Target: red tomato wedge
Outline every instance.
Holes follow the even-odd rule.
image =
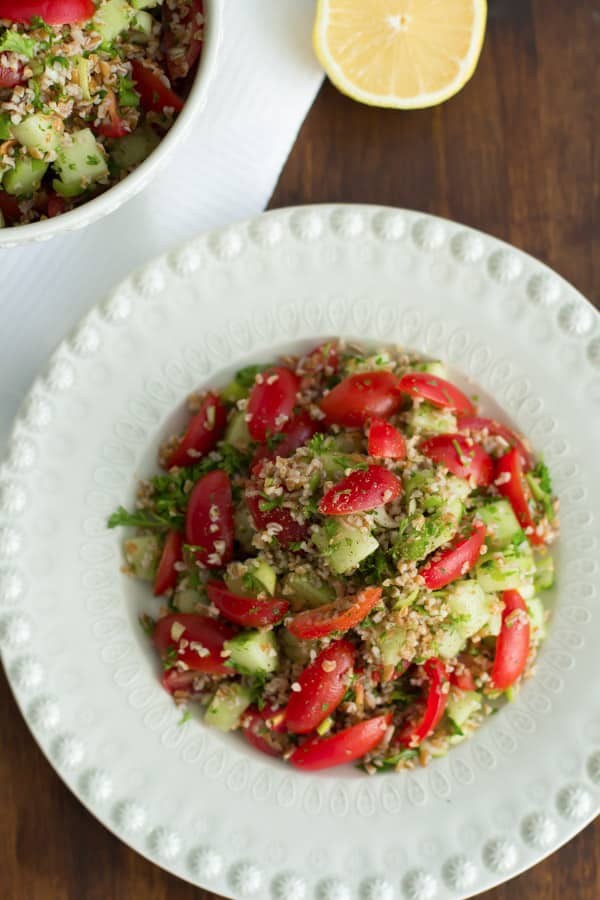
[[[198,677],[199,673],[193,670],[185,671],[179,671],[175,668],[171,668],[164,672],[162,679],[162,685],[168,692],[172,694],[184,692],[193,693],[193,680]]]
[[[167,52],[167,66],[170,77],[173,81],[187,76],[199,58],[202,50],[203,41],[193,35],[201,29],[203,22],[203,0],[189,0],[189,9],[186,13],[176,12],[179,18],[178,29],[182,26],[191,26],[191,39],[183,41],[174,34],[172,24],[173,11],[167,1],[163,6],[163,16],[165,35],[165,45]],[[180,52],[183,43],[184,54]]]
[[[47,214],[49,218],[53,218],[64,213],[66,207],[64,198],[63,198],[54,192],[50,192],[48,196],[47,205]]]
[[[137,91],[140,95],[140,102],[142,107],[146,112],[150,111],[160,113],[167,108],[171,108],[178,112],[183,109],[184,101],[165,82],[158,74],[139,60],[133,59],[131,63],[132,69],[132,77]]]
[[[371,465],[366,469],[353,471],[330,489],[324,496],[319,505],[319,511],[326,515],[344,515],[366,510],[371,510],[389,503],[398,497],[402,490],[402,483],[395,475],[383,466]]]
[[[396,459],[404,459],[406,456],[406,443],[402,434],[393,426],[384,420],[379,418],[374,417],[371,421],[368,434],[368,451],[369,455],[377,457]]]
[[[183,538],[182,534],[176,531],[171,531],[167,536],[155,579],[153,588],[155,596],[161,596],[174,587],[177,579],[177,573],[176,564],[182,560],[183,542]]]
[[[494,483],[499,493],[508,499],[519,522],[531,543],[539,546],[545,542],[537,532],[537,528],[532,511],[535,507],[531,492],[524,476],[519,452],[517,448],[512,448],[496,462]]]
[[[488,486],[492,483],[494,476],[494,463],[491,456],[485,452],[481,446],[460,434],[451,433],[436,435],[426,439],[419,446],[420,451],[434,462],[444,466],[453,474],[462,478],[472,480],[478,486]]]
[[[129,134],[131,129],[120,116],[115,92],[109,89],[106,97],[109,121],[94,127],[95,132],[105,137],[114,139],[121,138]]]
[[[19,219],[20,213],[19,204],[17,198],[2,191],[0,191],[0,211],[8,223],[9,222]]]
[[[277,435],[281,439],[272,450],[266,445],[258,448],[254,454],[252,468],[263,460],[273,460],[279,457],[289,457],[300,447],[304,446],[318,430],[318,424],[305,412],[301,412],[290,419]]]
[[[29,23],[32,17],[41,17],[48,25],[62,25],[85,21],[93,17],[97,9],[91,0],[0,0],[0,19],[6,19],[15,23]]]
[[[231,560],[233,551],[234,529],[231,485],[227,474],[220,470],[215,470],[202,477],[195,485],[190,495],[186,516],[185,542],[197,548],[194,552],[196,559],[208,568],[220,568]]]
[[[281,528],[274,533],[278,542],[283,546],[302,541],[308,537],[308,525],[297,521],[293,518],[290,510],[285,507],[279,507],[269,510],[260,509],[263,498],[256,494],[250,495],[246,494],[246,502],[255,526],[258,531],[264,531],[270,523],[274,523]]]
[[[273,741],[272,734],[281,733],[285,730],[285,710],[274,711],[268,706],[261,711],[254,707],[250,707],[245,713],[242,719],[242,733],[246,740],[259,751],[267,755],[277,757],[282,755],[282,749],[277,742]]]
[[[287,612],[290,604],[285,600],[274,598],[252,598],[236,595],[230,592],[224,583],[213,581],[209,581],[206,586],[208,597],[226,619],[242,626],[252,628],[259,628],[269,626],[281,621]]]
[[[372,417],[387,418],[401,407],[402,399],[396,389],[398,378],[386,370],[376,372],[355,374],[344,379],[332,389],[320,402],[320,408],[325,414],[327,423],[351,427],[361,426]]]
[[[314,609],[306,610],[294,616],[288,626],[289,630],[297,637],[303,639],[312,639],[325,637],[333,632],[345,632],[356,625],[365,618],[381,599],[382,589],[378,587],[368,587],[354,595],[345,596],[334,601]]]
[[[427,589],[435,591],[462,577],[471,570],[478,560],[485,537],[486,531],[485,527],[480,521],[473,524],[471,533],[466,537],[461,537],[450,547],[436,553],[432,559],[419,569],[419,573],[424,580]]]
[[[321,738],[316,736],[309,739],[294,751],[289,760],[292,765],[310,771],[314,771],[345,764],[361,758],[376,748],[383,739],[392,719],[391,713],[374,717],[359,723],[328,737]]]
[[[461,690],[466,691],[475,691],[475,683],[472,675],[469,669],[464,664],[459,673],[454,669],[449,675],[450,683]]]
[[[225,642],[235,635],[236,630],[226,623],[203,615],[176,613],[159,619],[156,623],[153,634],[153,642],[163,657],[173,662],[180,661],[186,664],[189,670],[208,673],[225,675],[232,674],[232,670],[224,665],[225,661],[220,655]]]
[[[203,456],[213,449],[223,434],[227,423],[227,409],[219,397],[212,392],[207,394],[203,400],[199,410],[192,418],[189,423],[186,431],[178,445],[168,457],[164,468],[168,469],[174,466],[183,467],[190,466],[197,462],[199,457]]]
[[[293,371],[284,367],[271,367],[258,375],[249,395],[247,407],[247,412],[249,416],[248,429],[253,439],[263,443],[268,436],[280,432],[290,417],[296,403],[296,399],[299,386],[299,379]]]
[[[416,723],[411,723],[398,735],[398,742],[408,747],[416,747],[432,733],[439,723],[443,715],[448,699],[448,673],[443,663],[436,658],[432,657],[425,662],[424,669],[429,679],[429,684],[426,702],[425,710],[420,721]]]
[[[22,82],[24,66],[19,60],[14,68],[9,66],[4,66],[0,64],[0,89],[13,87]]]
[[[404,375],[398,382],[398,390],[414,397],[422,399],[437,407],[446,408],[459,413],[474,414],[475,408],[469,399],[455,385],[437,376],[422,372],[411,372]]]
[[[292,691],[288,703],[286,717],[287,728],[291,733],[304,734],[312,731],[338,707],[344,697],[354,662],[354,648],[347,640],[337,640],[321,652],[311,664],[306,667],[297,680],[300,690]]]
[[[337,372],[339,365],[339,358],[336,346],[333,342],[325,342],[313,350],[302,357],[299,362],[297,369],[298,373],[303,376],[323,372],[328,375],[332,375]]]
[[[515,432],[510,427],[491,419],[484,417],[468,415],[458,417],[458,428],[461,432],[476,433],[485,430],[491,435],[500,437],[506,441],[511,449],[513,448],[518,451],[524,471],[529,471],[533,465],[533,457],[524,440]]]
[[[529,652],[530,638],[530,623],[525,603],[519,592],[515,590],[507,590],[502,593],[504,608],[502,615],[502,627],[496,643],[496,652],[491,674],[491,686],[499,690],[505,690],[511,686],[524,671]]]

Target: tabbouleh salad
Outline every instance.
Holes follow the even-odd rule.
[[[27,224],[61,214],[107,190],[132,172],[155,148],[173,124],[184,103],[202,47],[204,21],[203,0],[0,0],[0,227]]]
[[[160,448],[161,473],[140,484],[135,510],[117,509],[108,524],[136,529],[124,542],[125,572],[153,583],[154,594],[164,599],[157,620],[145,615],[142,622],[162,659],[164,685],[179,705],[200,704],[205,723],[224,731],[238,730],[256,749],[310,771],[355,761],[368,773],[424,765],[466,738],[533,673],[537,649],[545,634],[547,616],[540,593],[553,585],[553,561],[548,548],[558,535],[558,507],[547,468],[515,430],[478,412],[475,402],[450,381],[444,365],[400,350],[383,350],[373,355],[339,341],[329,341],[303,356],[245,368],[227,386],[191,396],[187,429]]]

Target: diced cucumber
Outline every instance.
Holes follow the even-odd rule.
[[[238,683],[223,683],[217,690],[213,696],[205,712],[204,721],[209,725],[223,732],[232,731],[239,727],[243,714],[252,701],[251,691],[243,685]]]
[[[256,532],[250,512],[245,501],[243,499],[236,507],[234,511],[234,535],[235,539],[240,545],[245,552],[251,552],[253,547],[252,542],[254,536]]]
[[[151,14],[143,10],[139,10],[134,12],[130,25],[132,33],[131,38],[135,43],[145,43],[151,38],[154,25],[156,21]]]
[[[2,184],[3,188],[8,194],[19,197],[28,197],[32,195],[40,188],[42,180],[48,168],[48,164],[40,160],[34,159],[30,157],[19,157],[16,161],[15,166],[6,172]]]
[[[471,716],[480,709],[482,702],[481,696],[476,691],[461,691],[455,690],[450,693],[446,709],[448,717],[460,728],[464,725]]]
[[[242,596],[255,597],[266,591],[269,595],[274,595],[276,586],[277,576],[275,570],[263,559],[259,557],[245,562],[246,572],[240,575],[227,572],[224,578],[227,587],[232,593]],[[239,564],[234,564],[234,569],[239,568]]]
[[[502,623],[502,613],[501,609],[498,609],[492,613],[485,628],[485,632],[486,636],[496,637],[500,634]],[[495,603],[497,594],[490,595],[490,602]]]
[[[82,56],[77,58],[77,68],[78,78],[83,100],[88,101],[92,100],[90,88],[89,65],[89,60]]]
[[[304,663],[308,663],[310,659],[310,651],[314,643],[313,641],[299,639],[286,628],[282,627],[278,629],[277,639],[285,656],[295,662]]]
[[[282,583],[282,596],[290,600],[292,608],[295,612],[307,608],[314,608],[333,601],[336,596],[334,589],[311,572],[303,574],[290,573],[285,576]]]
[[[135,13],[132,7],[124,0],[108,0],[97,9],[93,21],[94,25],[94,29],[101,37],[104,43],[108,43],[112,41],[129,28],[132,19]]]
[[[458,500],[464,501],[471,493],[471,487],[467,480],[456,476],[451,475],[446,478],[443,493],[444,497],[449,501]]]
[[[408,431],[410,435],[421,434],[427,434],[431,435],[435,434],[454,433],[457,429],[457,423],[455,415],[449,410],[434,407],[426,403],[421,403],[414,406],[408,413]]]
[[[347,430],[328,438],[327,445],[327,449],[333,452],[342,454],[349,453],[351,454],[359,452],[363,445],[364,437],[363,433],[355,430],[353,431]]]
[[[396,610],[407,607],[413,604],[418,597],[420,592],[419,587],[407,593],[403,594],[396,600],[392,609]]]
[[[144,580],[154,580],[162,550],[160,542],[156,535],[146,535],[138,537],[126,539],[123,543],[124,556],[129,570],[134,576]]]
[[[390,529],[397,527],[397,520],[391,517],[383,505],[370,512],[370,517],[374,527]]]
[[[529,616],[531,629],[531,635],[534,641],[539,642],[543,640],[546,636],[546,618],[545,609],[542,601],[538,596],[534,596],[526,602],[526,604]]]
[[[131,6],[137,10],[141,10],[150,8],[154,8],[163,4],[163,0],[130,0]]]
[[[424,372],[443,379],[449,380],[448,372],[444,364],[438,360],[429,361],[418,363],[412,367],[414,371]]]
[[[238,381],[234,379],[223,388],[219,392],[222,400],[227,403],[236,404],[238,401],[247,397],[249,392],[247,388],[243,387]]]
[[[240,633],[225,643],[224,647],[230,654],[229,658],[237,671],[243,674],[253,675],[260,674],[267,674],[276,670],[278,663],[278,655],[277,642],[273,631],[257,630],[253,630]]]
[[[457,656],[464,646],[465,639],[456,627],[448,625],[440,630],[436,637],[436,651],[437,655],[445,659],[452,659]]]
[[[431,484],[435,477],[435,471],[432,469],[423,469],[415,472],[404,479],[404,488],[405,494],[408,498],[415,492],[419,492],[423,494],[429,493]]]
[[[450,540],[455,534],[464,509],[462,502],[458,499],[448,502],[445,508],[426,517],[417,516],[418,528],[411,518],[401,530],[397,541],[394,547],[394,552],[400,559],[410,561],[418,561],[424,558]]]
[[[146,159],[158,145],[160,140],[155,131],[149,126],[141,126],[130,134],[115,140],[110,149],[110,156],[120,169],[127,169],[138,165]]]
[[[90,184],[99,180],[108,174],[108,168],[102,147],[97,142],[91,130],[87,129],[82,129],[64,137],[57,151],[57,158],[54,165],[60,177],[54,180],[53,185],[57,192],[66,196],[74,196],[85,191]]]
[[[206,598],[197,591],[190,589],[185,589],[176,592],[173,598],[173,603],[180,612],[185,613],[193,613],[197,611],[199,606],[206,605]]]
[[[399,626],[395,626],[392,628],[382,632],[378,639],[378,643],[381,653],[381,661],[384,666],[391,666],[396,667],[404,658],[403,653],[406,643],[407,634],[405,629]]]
[[[342,516],[330,519],[313,533],[312,538],[314,544],[325,558],[331,570],[337,574],[343,574],[357,567],[360,562],[380,547],[378,542],[371,533],[360,529],[347,523]]]
[[[327,451],[319,455],[328,478],[335,481],[340,480],[344,477],[347,469],[366,469],[368,465],[368,460],[363,456],[359,454]]]
[[[503,499],[484,504],[477,510],[477,517],[481,519],[487,528],[486,544],[490,549],[499,550],[511,544],[513,539],[522,529],[508,500]]]
[[[534,575],[535,567],[533,556],[529,543],[525,539],[519,547],[508,546],[501,552],[494,552],[484,555],[475,568],[476,578],[485,592],[494,592],[512,589],[518,589],[527,582]]]
[[[545,553],[544,555],[536,556],[535,561],[534,587],[536,591],[547,590],[553,587],[555,574],[554,560],[550,553]]]
[[[489,620],[492,612],[490,601],[477,581],[470,579],[456,581],[447,587],[444,592],[446,601],[455,620],[453,624],[457,631],[464,639],[468,639],[482,629]]]
[[[245,413],[242,411],[237,411],[232,416],[228,422],[224,437],[225,441],[241,451],[246,450],[252,441],[245,418]]]
[[[349,375],[361,373],[366,373],[392,369],[394,366],[394,362],[386,351],[377,354],[363,357],[353,356],[344,360],[344,370]]]
[[[64,126],[62,119],[58,116],[48,116],[37,113],[27,117],[18,124],[12,126],[12,133],[17,141],[31,151],[36,151],[42,154],[55,150],[61,142]]]
[[[8,113],[0,113],[0,140],[2,141],[9,140],[12,135],[11,131],[12,127],[10,117]]]

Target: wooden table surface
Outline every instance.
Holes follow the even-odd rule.
[[[438,109],[406,113],[373,109],[357,105],[325,84],[302,130],[272,200],[272,207],[313,202],[350,201],[396,205],[433,212],[485,230],[531,253],[551,265],[597,304],[600,296],[600,11],[598,0],[490,0],[490,19],[483,55],[474,78],[459,95]],[[98,823],[67,790],[41,754],[20,717],[2,673],[0,683],[0,900],[203,900],[215,897],[163,872],[128,849]],[[482,896],[489,900],[596,900],[600,895],[600,823],[599,819],[571,843],[526,874]]]

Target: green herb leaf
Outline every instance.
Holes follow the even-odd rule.
[[[156,513],[150,510],[136,510],[132,512],[127,511],[122,505],[108,518],[108,528],[123,527],[149,528],[152,529],[170,529],[174,528],[175,523],[173,519]]]
[[[28,59],[32,59],[35,54],[35,41],[14,30],[7,30],[0,41],[0,52],[14,52]]]

